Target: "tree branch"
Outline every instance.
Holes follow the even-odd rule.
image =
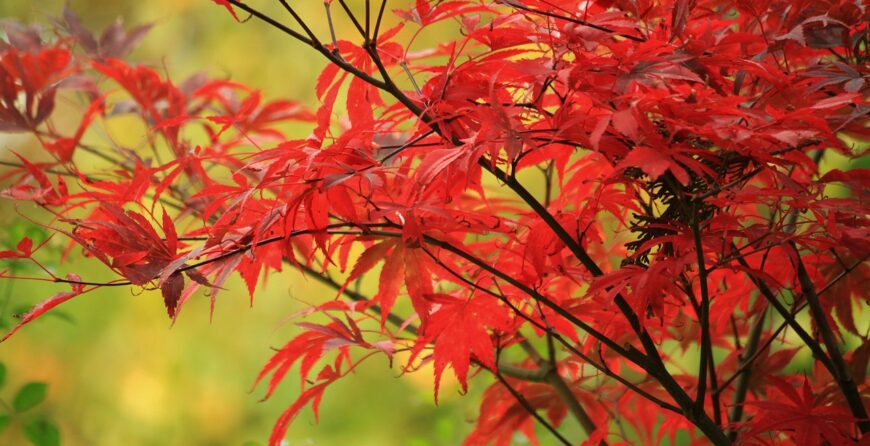
[[[525,397],[509,384],[499,371],[491,371],[498,380],[513,396],[520,404],[535,420],[549,431],[563,444],[567,446],[572,446],[572,443],[569,441],[543,417],[537,413],[537,411],[525,398]]]
[[[568,409],[584,430],[587,436],[591,436],[597,428],[595,423],[580,403],[558,371],[558,367],[555,358],[555,353],[552,346],[553,338],[548,331],[547,340],[549,353],[546,359],[541,357],[530,343],[526,340],[520,341],[520,345],[527,351],[531,351],[535,353],[529,355],[537,362],[539,372],[543,373],[544,377],[544,381],[551,385],[562,400],[567,405]],[[601,440],[598,444],[601,446],[606,446],[608,442]]]
[[[697,411],[702,411],[706,397],[708,362],[712,364],[712,347],[709,320],[710,302],[707,273],[705,263],[703,245],[698,217],[698,202],[694,202],[691,210],[692,214],[690,227],[692,232],[698,270],[698,275],[701,297],[699,304],[699,321],[701,333],[700,348],[701,352],[698,369],[698,386],[695,404]],[[714,364],[712,370],[716,369]]]
[[[614,379],[624,386],[652,402],[667,410],[677,413],[681,413],[680,409],[675,406],[665,402],[644,390],[617,374],[612,372],[608,367],[599,363],[575,347],[550,327],[546,326],[531,318],[513,304],[504,296],[486,288],[480,286],[464,277],[444,263],[430,251],[426,250],[427,254],[435,261],[447,271],[472,288],[493,296],[497,298],[507,306],[516,314],[540,330],[546,333],[558,342],[570,352],[592,366],[599,371]]]
[[[768,302],[787,323],[810,349],[815,357],[833,374],[833,366],[828,357],[817,342],[812,337],[796,320],[783,305],[779,301],[767,284],[753,275],[747,272],[748,276]],[[738,257],[737,260],[744,268],[750,269],[748,262],[742,257]]]
[[[615,296],[614,301],[639,337],[646,354],[625,349],[535,291],[523,286],[525,292],[532,291],[530,295],[537,299],[542,298],[541,302],[589,333],[622,355],[636,363],[648,363],[646,368],[679,404],[686,417],[695,424],[717,445],[727,445],[729,441],[720,428],[704,413],[699,414],[692,409],[694,404],[691,398],[667,370],[661,358],[655,343],[640,323],[639,318],[621,294]],[[237,6],[315,49],[341,68],[368,83],[390,94],[439,134],[446,137],[436,123],[413,101],[398,89],[394,83],[375,79],[321,47],[314,46],[311,41],[298,33],[289,29],[237,0],[227,0]],[[478,164],[485,170],[491,173],[520,196],[545,222],[594,276],[602,276],[603,272],[585,251],[540,203],[518,182],[488,160],[479,157]],[[513,285],[520,284],[508,276],[502,279]],[[456,145],[461,145],[461,141],[448,138]],[[625,36],[633,40],[640,39]]]
[[[791,241],[791,245],[796,255],[796,264],[797,274],[803,294],[808,304],[813,318],[825,344],[833,368],[831,372],[847,402],[853,415],[858,419],[857,424],[863,434],[870,432],[870,421],[856,384],[840,351],[832,329],[820,301],[814,285],[808,273],[795,243]]]

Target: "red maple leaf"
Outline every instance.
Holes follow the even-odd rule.
[[[467,391],[467,377],[471,360],[476,360],[486,367],[495,368],[495,347],[492,331],[506,330],[510,325],[511,319],[507,308],[499,304],[497,300],[487,296],[481,296],[469,299],[459,299],[442,293],[429,297],[437,308],[430,315],[424,327],[423,333],[415,348],[415,356],[427,343],[434,342],[433,354],[435,379],[435,397],[437,402],[440,379],[447,366],[451,365],[463,391]]]
[[[767,381],[772,384],[771,393],[766,400],[747,402],[746,404],[760,409],[755,418],[745,424],[747,431],[743,434],[748,438],[758,437],[763,434],[773,432],[785,433],[796,445],[814,445],[828,443],[835,446],[858,445],[850,436],[850,427],[855,420],[845,408],[831,405],[825,398],[815,395],[807,379],[805,378],[800,393],[786,379],[770,376]]]

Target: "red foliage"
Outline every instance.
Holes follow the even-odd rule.
[[[32,309],[12,332],[55,306],[103,284],[160,288],[169,317],[175,317],[199,287],[218,289],[237,271],[253,295],[261,277],[288,264],[335,288],[341,298],[310,310],[327,315],[329,324],[299,323],[301,333],[276,352],[256,381],[268,378],[267,398],[297,364],[304,391],[276,423],[269,443],[277,446],[291,420],[309,403],[316,411],[325,389],[371,355],[410,351],[401,366],[409,374],[432,361],[437,386],[448,367],[466,391],[470,375],[494,374],[469,444],[508,444],[517,431],[537,442],[533,425],[538,422],[566,445],[582,440],[564,437],[566,418],[580,424],[588,444],[655,444],[686,431],[696,444],[864,444],[867,440],[868,289],[870,245],[870,185],[865,166],[870,112],[870,30],[866,7],[858,1],[671,1],[421,0],[395,12],[402,25],[382,30],[384,10],[366,2],[365,13],[354,13],[343,0],[326,3],[333,16],[345,13],[357,33],[340,39],[314,34],[289,3],[281,2],[297,27],[289,27],[240,0],[213,0],[239,20],[243,15],[273,26],[331,62],[316,82],[317,111],[288,100],[265,101],[259,91],[232,82],[194,77],[176,85],[156,70],[121,60],[147,29],[112,27],[98,40],[67,10],[52,42],[44,42],[38,30],[4,21],[8,43],[0,42],[0,130],[32,132],[52,161],[9,160],[3,197],[36,203],[57,216],[51,227],[119,274],[116,282],[101,284],[46,275],[73,286]],[[138,117],[149,127],[147,152],[84,145],[93,122],[128,114]],[[67,87],[88,97],[78,129],[67,134],[51,123],[56,94]],[[457,27],[455,36],[425,51],[413,43],[435,25]],[[0,257],[32,262],[39,251],[28,238]],[[288,139],[285,124],[292,119],[311,123],[308,139]],[[370,297],[347,285],[370,276],[378,282]],[[87,168],[94,153],[113,166],[106,172]],[[835,169],[822,162],[831,153],[840,156]],[[336,282],[324,269],[347,274]]]

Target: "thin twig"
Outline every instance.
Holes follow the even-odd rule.
[[[544,418],[536,410],[525,398],[525,397],[509,384],[499,371],[491,371],[499,381],[512,395],[529,414],[540,424],[553,434],[563,444],[567,446],[572,446],[572,443],[569,441]]]

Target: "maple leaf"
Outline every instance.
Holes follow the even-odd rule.
[[[232,16],[237,22],[240,21],[240,20],[235,11],[232,4],[227,0],[212,0],[215,4],[223,6]]]
[[[397,245],[392,254],[386,257],[384,264],[379,277],[378,293],[373,297],[373,301],[379,303],[381,307],[381,328],[383,329],[387,319],[394,305],[404,280],[404,272],[405,266],[403,248],[401,245]]]
[[[70,273],[66,277],[70,284],[72,291],[60,292],[46,299],[33,307],[21,316],[19,322],[8,332],[0,339],[0,342],[5,341],[23,327],[55,307],[86,292],[84,286],[81,282],[81,278],[77,274]]]
[[[623,169],[631,166],[638,167],[653,180],[657,179],[667,171],[674,164],[672,159],[668,156],[655,149],[643,146],[639,146],[630,151],[628,155],[623,159],[617,167],[619,169]]]
[[[275,424],[269,438],[269,446],[279,446],[284,444],[284,437],[288,427],[293,420],[304,407],[310,403],[316,419],[318,418],[318,411],[320,402],[327,387],[333,382],[341,376],[339,375],[330,373],[328,381],[321,382],[304,390],[294,403],[280,415]]]
[[[269,441],[276,446],[304,406],[317,410],[325,389],[372,355],[385,354],[409,374],[432,362],[437,399],[445,370],[452,368],[464,392],[475,372],[495,373],[499,382],[486,392],[476,427],[467,443],[509,445],[518,431],[536,444],[536,422],[567,443],[654,444],[688,436],[688,444],[729,444],[732,428],[745,443],[853,444],[870,426],[862,400],[870,348],[859,320],[870,235],[867,174],[860,160],[868,132],[866,13],[854,0],[704,2],[693,0],[510,1],[416,0],[391,11],[326,1],[329,37],[294,2],[280,2],[294,24],[244,1],[213,0],[239,22],[236,6],[327,60],[312,90],[320,104],[315,112],[290,99],[266,100],[266,93],[237,82],[195,74],[176,86],[168,73],[121,60],[149,28],[124,29],[120,20],[95,35],[67,8],[50,34],[12,20],[0,20],[0,131],[29,132],[36,152],[1,161],[2,196],[16,201],[16,211],[71,239],[63,258],[92,254],[123,279],[99,284],[69,276],[74,291],[57,294],[25,315],[22,324],[87,290],[81,284],[157,286],[173,323],[196,290],[208,287],[212,313],[229,276],[239,273],[252,303],[258,283],[286,265],[335,290],[339,297],[300,313],[321,313],[273,355],[256,379],[268,382],[266,397],[298,366],[302,390],[277,421]],[[137,145],[127,146],[94,135],[111,134],[115,118],[132,114],[145,129]],[[42,267],[39,247],[19,233],[0,257]],[[87,100],[74,124],[54,119],[56,103],[70,103],[68,89]],[[794,357],[812,358],[814,387],[795,388]],[[335,33],[333,12],[344,16],[355,31]],[[444,36],[439,45],[421,49],[424,34]],[[306,139],[287,138],[298,125],[310,125]],[[570,414],[587,436],[560,425]],[[798,284],[818,284],[817,292],[793,293]],[[855,160],[829,167],[831,154]],[[334,270],[349,271],[346,280],[335,281]],[[46,211],[33,217],[25,201]],[[861,339],[834,347],[847,334]],[[734,353],[717,361],[716,350]]]
[[[805,379],[799,393],[787,380],[771,376],[768,381],[785,402],[778,402],[770,396],[766,401],[749,401],[746,405],[757,407],[760,411],[753,419],[745,424],[747,430],[744,435],[750,438],[757,437],[766,432],[787,432],[795,444],[802,445],[821,444],[826,441],[833,445],[857,445],[850,437],[848,428],[854,420],[847,410],[828,404],[826,399],[815,395],[807,379]]]
[[[35,53],[13,47],[0,51],[0,85],[3,93],[0,97],[0,131],[33,131],[54,111],[56,94],[62,79],[70,77],[79,69],[72,62],[72,55],[66,48],[58,47],[43,48],[37,39],[37,43],[31,43],[35,47]],[[31,46],[22,42],[18,42],[21,47]],[[11,32],[10,37],[17,34]]]
[[[534,420],[526,409],[501,382],[496,382],[489,387],[484,394],[481,404],[481,414],[477,421],[475,428],[464,441],[463,445],[470,446],[485,445],[508,446],[514,442],[516,432],[520,432],[533,444],[539,444],[534,426]],[[550,386],[540,383],[531,383],[513,379],[506,379],[506,383],[511,386],[524,397],[529,404],[536,409],[545,409],[548,417],[557,427],[566,414],[565,408],[557,403],[558,397]]]
[[[72,137],[63,137],[51,142],[46,142],[43,144],[46,149],[57,157],[61,163],[66,163],[72,160],[73,154],[85,132],[92,123],[97,113],[103,112],[103,98],[99,98],[91,102],[85,112],[78,128]]]
[[[0,251],[0,259],[13,258],[31,258],[33,246],[33,241],[29,237],[25,237],[20,240],[16,247],[17,251],[10,250],[6,250]]]
[[[120,18],[104,29],[98,39],[93,33],[83,26],[79,17],[67,4],[64,8],[61,17],[56,20],[64,31],[76,40],[88,54],[98,57],[106,57],[119,58],[125,56],[134,49],[153,26],[149,24],[138,26],[128,31],[124,29],[122,20]]]
[[[488,330],[500,330],[507,329],[511,320],[507,309],[492,299],[485,297],[460,299],[447,295],[435,295],[430,298],[438,307],[426,321],[422,339],[418,342],[417,351],[425,344],[435,341],[433,350],[435,381],[435,398],[437,402],[440,379],[447,365],[451,365],[464,393],[467,390],[467,377],[472,357],[488,368],[495,368],[495,346]]]
[[[116,270],[134,284],[141,285],[156,279],[162,274],[160,285],[169,317],[174,317],[184,285],[184,278],[168,267],[175,262],[178,246],[178,241],[173,222],[164,209],[163,220],[163,230],[166,236],[162,238],[142,215],[132,211],[125,211],[111,204],[104,204],[87,222],[76,222],[76,228],[69,236],[87,248],[98,258],[108,266]],[[182,265],[177,264],[176,269]]]
[[[66,184],[61,176],[57,176],[57,186],[53,185],[49,178],[40,166],[32,163],[23,156],[16,154],[20,161],[26,173],[18,183],[7,189],[2,191],[2,196],[20,200],[28,200],[49,205],[61,205],[69,198]],[[31,185],[31,180],[35,180],[38,186]]]

